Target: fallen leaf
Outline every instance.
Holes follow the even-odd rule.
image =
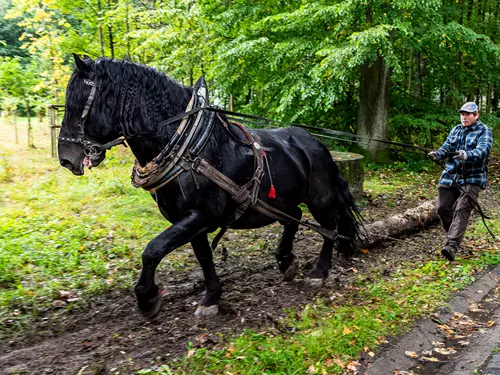
[[[336,357],[337,358],[333,358],[335,359],[333,360],[336,365],[343,369],[344,367],[345,369],[345,364],[340,358]]]
[[[445,355],[455,354],[456,352],[456,350],[452,348],[435,348],[434,351],[440,354]]]
[[[315,369],[314,365],[312,365],[308,368],[307,373],[308,374],[314,374],[316,373],[316,369]]]
[[[343,335],[346,335],[352,333],[353,331],[346,326],[344,326],[343,331]]]
[[[434,357],[425,357],[423,355],[421,359],[425,361],[432,362],[440,362],[439,359],[438,359]]]
[[[416,352],[410,351],[405,351],[405,354],[410,357],[414,358],[418,358],[418,354]]]

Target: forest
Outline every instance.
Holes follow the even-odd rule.
[[[499,5],[497,0],[309,0],[258,1],[246,0],[219,1],[207,0],[46,0],[0,0],[0,101],[3,112],[43,113],[48,104],[63,104],[65,88],[73,68],[72,53],[97,57],[101,56],[132,61],[153,66],[185,85],[191,85],[202,73],[208,81],[212,103],[233,110],[284,121],[341,130],[376,139],[386,139],[429,147],[438,146],[450,128],[459,121],[456,111],[465,101],[477,101],[485,124],[495,127],[500,107],[499,44]],[[380,144],[360,145],[374,157]],[[339,148],[350,146],[340,143]]]
[[[335,375],[456,373],[445,369],[472,348],[497,355],[500,348],[486,349],[475,340],[493,337],[498,330],[500,243],[490,233],[500,234],[500,91],[499,0],[0,0],[0,374],[105,374],[194,375],[330,374]],[[204,75],[212,104],[238,113],[269,118],[272,124],[295,124],[357,134],[357,139],[386,141],[349,143],[336,139],[321,138],[334,151],[364,154],[362,173],[353,177],[363,187],[355,202],[368,228],[380,228],[379,243],[362,243],[354,256],[348,259],[335,253],[322,287],[307,287],[307,278],[324,246],[321,236],[306,226],[291,236],[297,262],[295,279],[284,279],[275,255],[282,243],[282,226],[274,224],[261,228],[228,232],[210,256],[225,288],[218,315],[206,320],[194,316],[206,287],[194,246],[188,242],[166,256],[156,271],[163,304],[157,318],[146,319],[140,314],[134,289],[143,272],[143,250],[176,224],[162,216],[156,196],[129,183],[134,156],[125,146],[110,149],[100,166],[77,177],[61,166],[68,159],[56,159],[56,134],[49,128],[50,108],[64,108],[66,88],[77,62],[86,57],[126,60],[152,67],[188,87]],[[448,261],[441,253],[445,238],[434,205],[441,167],[424,156],[439,146],[460,119],[457,110],[468,100],[480,105],[481,120],[492,129],[496,141],[490,154],[488,185],[480,194],[481,215],[474,213],[455,261]],[[396,152],[385,147],[390,141],[427,149],[425,153]],[[389,346],[396,348],[403,359],[398,365],[386,360]],[[417,324],[423,320],[439,338],[431,340]],[[387,372],[367,372],[378,362],[392,366]],[[480,361],[466,361],[472,373],[482,373]],[[414,327],[417,332],[405,345],[397,341]],[[297,212],[307,221],[314,218],[303,204]],[[406,230],[388,234],[388,222]],[[105,121],[86,121],[86,130]],[[207,236],[211,242],[224,230]],[[453,302],[456,296],[464,298],[460,306]],[[82,151],[82,168],[89,155]],[[424,215],[411,218],[416,209]],[[265,197],[273,198],[265,185]]]

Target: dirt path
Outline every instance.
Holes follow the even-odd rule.
[[[300,272],[292,283],[283,283],[270,249],[277,243],[281,228],[275,225],[259,230],[241,232],[233,231],[226,235],[223,245],[228,248],[229,258],[225,263],[219,251],[216,257],[216,268],[221,278],[224,290],[220,314],[211,321],[196,320],[193,314],[203,289],[201,270],[196,267],[191,271],[164,271],[158,274],[159,283],[167,289],[168,293],[158,319],[153,322],[147,322],[138,314],[132,292],[126,293],[117,292],[94,299],[79,311],[60,313],[38,319],[31,332],[0,343],[0,374],[109,374],[113,373],[128,374],[185,353],[187,343],[192,342],[194,346],[209,346],[219,342],[221,333],[225,335],[240,332],[245,329],[272,325],[275,320],[284,314],[283,309],[290,307],[300,307],[312,301],[315,296],[326,295],[336,290],[342,290],[353,281],[357,273],[373,267],[378,267],[389,273],[402,261],[425,262],[436,257],[437,246],[441,244],[442,233],[440,227],[434,226],[409,238],[383,244],[348,261],[340,259],[336,260],[324,288],[317,290],[309,290],[304,287],[304,275],[312,266],[312,262],[320,251],[321,237],[308,230],[300,231],[296,237],[295,251],[300,263]],[[376,203],[366,211],[369,217],[374,220],[389,213],[387,207],[376,208]],[[256,251],[241,251],[241,243],[253,241]],[[421,202],[413,201],[394,208],[393,212],[399,212],[404,208],[416,206]],[[259,248],[258,238],[268,239],[269,249]],[[496,195],[495,200],[489,199],[490,204],[499,204]]]

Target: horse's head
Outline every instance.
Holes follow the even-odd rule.
[[[83,59],[74,54],[76,68],[68,84],[66,94],[65,114],[62,122],[58,145],[58,151],[60,164],[69,169],[74,175],[83,175],[85,165],[89,168],[95,167],[100,164],[105,157],[107,151],[101,146],[120,135],[113,128],[113,94],[106,85],[108,79],[104,71],[100,73],[98,68],[99,60],[95,61],[87,57]]]

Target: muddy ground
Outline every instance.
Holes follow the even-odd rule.
[[[71,312],[57,310],[38,319],[28,333],[0,342],[0,374],[109,374],[114,373],[127,374],[165,362],[186,352],[186,344],[191,341],[194,347],[214,345],[220,341],[220,333],[227,335],[236,334],[247,328],[257,329],[273,325],[285,313],[284,308],[300,307],[313,301],[316,296],[328,296],[349,286],[357,275],[373,267],[382,268],[388,275],[402,261],[424,262],[436,258],[443,238],[443,233],[437,224],[423,231],[412,234],[397,241],[388,241],[349,260],[336,258],[329,277],[323,289],[311,290],[304,287],[304,275],[309,270],[321,247],[321,237],[309,230],[300,230],[296,237],[295,252],[300,263],[300,271],[293,282],[283,282],[272,253],[279,239],[280,227],[275,225],[257,230],[241,231],[228,231],[216,254],[216,268],[223,284],[224,291],[219,315],[209,321],[197,320],[193,315],[198,300],[203,292],[203,279],[199,267],[192,267],[192,271],[164,269],[157,274],[158,283],[168,291],[158,319],[152,322],[145,321],[137,312],[132,291],[117,292],[87,301],[85,306]],[[385,196],[374,198],[365,195],[363,214],[369,223],[420,205],[425,197],[406,199],[403,190],[400,197],[392,197],[389,206]],[[481,200],[484,209],[495,208],[500,204],[500,198],[491,188],[482,193]],[[223,259],[221,247],[227,248],[227,261]]]

